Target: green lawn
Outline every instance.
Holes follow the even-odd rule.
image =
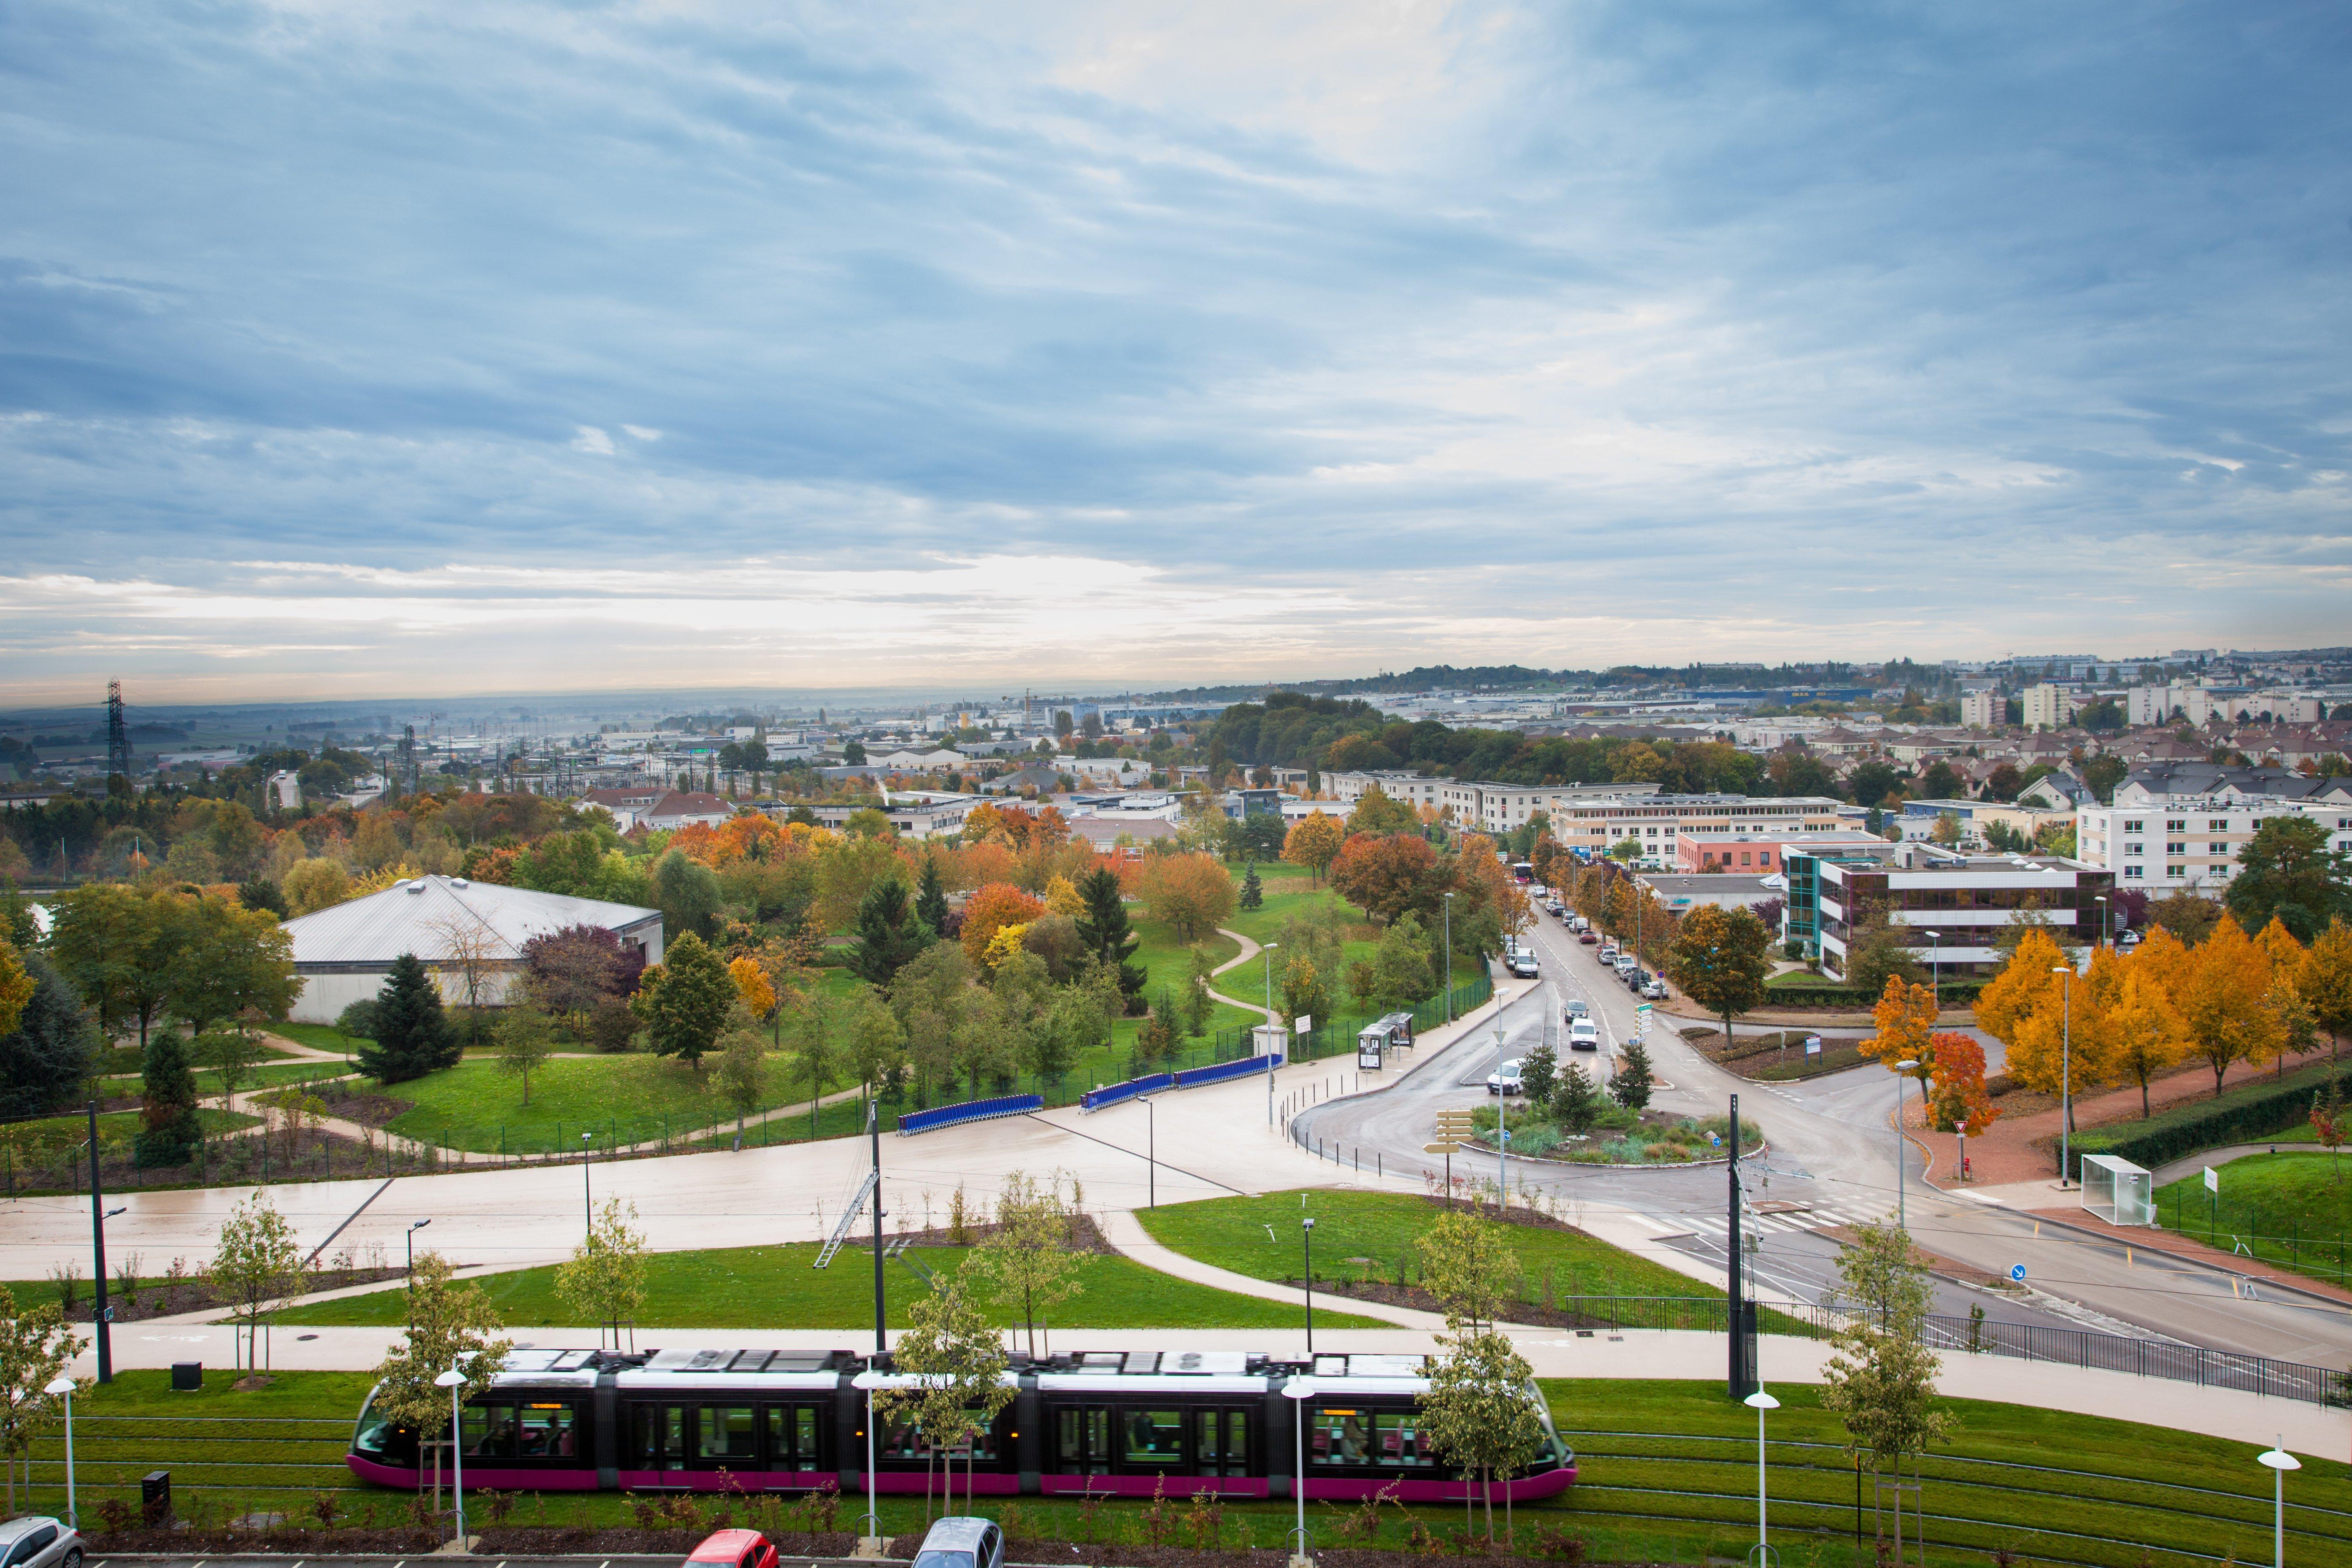
[[[1419,1276],[1412,1245],[1439,1212],[1418,1195],[1312,1189],[1256,1196],[1203,1200],[1137,1213],[1152,1237],[1179,1253],[1249,1277],[1267,1280],[1297,1280],[1302,1272],[1302,1217],[1314,1216],[1314,1267],[1317,1279],[1396,1279],[1401,1261],[1410,1280]],[[1704,1283],[1594,1239],[1567,1231],[1513,1226],[1508,1230],[1533,1294],[1549,1279],[1555,1296],[1607,1295],[1636,1297],[1719,1298],[1721,1293]]]
[[[815,1244],[784,1246],[658,1253],[649,1257],[649,1306],[638,1328],[869,1330],[873,1320],[871,1251],[845,1247],[825,1270],[814,1270]],[[1049,1319],[1055,1327],[1076,1329],[1168,1327],[1287,1329],[1303,1325],[1300,1309],[1179,1280],[1121,1257],[1097,1255],[1079,1264],[1083,1293],[1062,1304]],[[493,1275],[482,1282],[504,1321],[532,1326],[591,1327],[567,1310],[554,1295],[552,1267]],[[404,1321],[404,1295],[398,1288],[291,1309],[278,1320],[285,1323],[391,1325]],[[912,1268],[894,1259],[886,1268],[886,1299],[891,1325],[904,1328],[906,1306],[925,1288]],[[912,1254],[936,1272],[948,1273],[962,1264],[965,1249],[925,1247]],[[1381,1327],[1380,1321],[1321,1312],[1318,1323],[1334,1327]]]
[[[661,1137],[688,1138],[723,1121],[730,1134],[735,1112],[719,1098],[709,1066],[699,1071],[667,1058],[635,1054],[550,1059],[531,1074],[530,1101],[523,1104],[521,1080],[490,1060],[476,1059],[393,1087],[389,1092],[417,1103],[389,1124],[394,1132],[422,1141],[478,1151],[536,1151],[576,1144],[581,1132],[593,1130],[600,1143],[614,1136],[622,1144]],[[805,1092],[783,1085],[781,1068],[790,1056],[772,1055],[763,1108],[805,1102]],[[772,1134],[775,1142],[788,1141],[783,1126]],[[806,1137],[807,1123],[800,1121],[797,1135]],[[834,1131],[855,1131],[847,1121]]]
[[[86,1115],[71,1114],[14,1123],[13,1129],[27,1158],[41,1160],[54,1158],[58,1150],[84,1145],[89,1136]],[[232,1132],[257,1125],[260,1118],[241,1112],[224,1111],[210,1106],[199,1106],[198,1118],[206,1135]],[[110,1134],[128,1140],[139,1134],[141,1112],[134,1110],[101,1112],[98,1119],[102,1141]]]
[[[2254,1446],[2053,1411],[1969,1401],[1944,1401],[1960,1423],[1920,1466],[1931,1565],[1981,1568],[1997,1548],[2026,1559],[2118,1568],[2184,1568],[2190,1563],[2268,1563],[2269,1475],[2253,1462]],[[268,1388],[236,1392],[226,1369],[209,1368],[202,1392],[171,1394],[165,1372],[128,1372],[76,1397],[77,1477],[86,1526],[100,1498],[136,1499],[138,1477],[158,1467],[172,1471],[178,1511],[208,1522],[260,1505],[308,1521],[319,1498],[346,1521],[393,1523],[405,1499],[354,1481],[341,1458],[372,1374],[348,1372],[278,1373]],[[1561,1432],[1577,1450],[1580,1483],[1562,1498],[1516,1510],[1521,1548],[1543,1527],[1580,1535],[1593,1560],[1690,1564],[1740,1557],[1754,1537],[1755,1419],[1711,1382],[1548,1380],[1542,1385]],[[1873,1562],[1865,1490],[1863,1549],[1853,1547],[1854,1476],[1839,1447],[1843,1432],[1809,1387],[1780,1385],[1768,1450],[1772,1535],[1789,1568],[1860,1568]],[[2307,1461],[2286,1483],[2289,1563],[2352,1560],[2352,1489],[2340,1464]],[[1141,1543],[1140,1499],[1111,1502],[1087,1529],[1077,1504],[1026,1498],[991,1509],[1021,1537]],[[628,1516],[623,1495],[552,1493],[526,1497],[510,1518],[515,1524],[623,1524]],[[1278,1549],[1293,1516],[1287,1504],[1228,1503],[1224,1542]],[[1391,1509],[1365,1545],[1399,1549],[1415,1523],[1444,1539],[1463,1524],[1458,1504]],[[55,1427],[35,1439],[28,1510],[63,1510],[63,1443]],[[923,1501],[912,1497],[882,1503],[886,1532],[919,1531]],[[1319,1505],[1308,1516],[1318,1549],[1339,1548],[1341,1510]]]
[[[2321,1152],[2244,1155],[2217,1168],[2221,1191],[2208,1196],[2201,1171],[2159,1189],[2156,1195],[2160,1223],[2226,1250],[2246,1249],[2261,1258],[2321,1279],[2352,1284],[2352,1163]],[[2276,1139],[2249,1139],[2252,1142],[2295,1141],[2284,1132]]]
[[[1283,864],[1280,868],[1259,867],[1265,895],[1264,906],[1258,910],[1238,910],[1227,925],[1262,944],[1277,940],[1286,920],[1307,908],[1327,907],[1339,910],[1359,930],[1360,939],[1347,942],[1342,948],[1343,973],[1323,977],[1342,1009],[1351,1006],[1345,987],[1344,965],[1370,958],[1377,950],[1377,937],[1360,937],[1365,928],[1361,911],[1348,904],[1328,887],[1314,888],[1305,868]],[[1238,998],[1262,998],[1266,993],[1268,956],[1263,953],[1218,978],[1219,988]],[[1455,984],[1465,984],[1484,974],[1480,964],[1456,954],[1454,965]],[[1279,1005],[1282,957],[1275,952],[1274,994]]]
[[[345,1035],[331,1026],[289,1022],[269,1026],[268,1032],[276,1034],[307,1047],[341,1056],[353,1056],[362,1042],[359,1037]]]

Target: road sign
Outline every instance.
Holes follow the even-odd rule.
[[[1455,1134],[1467,1135],[1475,1131],[1475,1114],[1471,1110],[1440,1110],[1436,1115],[1436,1131],[1441,1135]]]
[[[1804,1053],[1809,1056],[1819,1055],[1822,1049],[1822,1039],[1819,1035],[1807,1036],[1804,1041]]]
[[[2012,1266],[2009,1272],[2009,1278],[2013,1283],[2021,1284],[2025,1282],[2027,1272],[2025,1266],[2021,1264],[2017,1264]]]
[[[2203,1183],[2209,1192],[2218,1193],[2219,1184],[2218,1173],[2211,1167],[2205,1167],[2203,1171]]]
[[[1297,1016],[1294,1020],[1294,1030],[1297,1035],[1303,1037],[1312,1033],[1313,1023],[1312,1015]]]

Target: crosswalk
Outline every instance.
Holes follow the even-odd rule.
[[[1805,1233],[1837,1226],[1874,1223],[1884,1217],[1884,1210],[1865,1210],[1853,1205],[1831,1205],[1762,1213],[1751,1213],[1743,1219],[1743,1229],[1765,1233]],[[1630,1216],[1663,1237],[1706,1236],[1720,1239],[1727,1236],[1729,1224],[1723,1213],[1661,1215],[1635,1212]]]

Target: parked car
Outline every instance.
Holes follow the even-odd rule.
[[[1585,927],[1580,926],[1578,932],[1578,939],[1580,944],[1587,945],[1595,945],[1599,940],[1595,932]]]
[[[1531,950],[1520,949],[1510,953],[1506,959],[1506,967],[1512,975],[1518,977],[1536,977],[1539,972],[1537,957]]]
[[[1522,1088],[1522,1059],[1514,1058],[1502,1062],[1486,1081],[1489,1093],[1505,1096],[1519,1093]]]
[[[1604,942],[1601,945],[1598,956],[1602,963],[1612,966],[1616,964],[1620,957],[1619,951],[1613,942]]]
[[[1569,1026],[1570,1049],[1577,1051],[1597,1051],[1599,1047],[1599,1033],[1594,1020],[1588,1016],[1572,1019]]]
[[[1572,924],[1575,931],[1580,933],[1589,933],[1591,929],[1590,921],[1587,918],[1580,914],[1573,917]]]
[[[12,1568],[79,1568],[85,1555],[83,1541],[73,1528],[53,1516],[28,1515],[0,1523],[0,1561]]]
[[[993,1521],[975,1516],[947,1516],[931,1525],[914,1558],[914,1568],[1003,1568],[1006,1554],[1003,1533]]]
[[[1667,988],[1662,979],[1654,976],[1645,981],[1640,993],[1643,997],[1649,1000],[1664,1000],[1667,994]]]

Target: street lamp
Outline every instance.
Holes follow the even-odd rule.
[[[2074,972],[2071,964],[2053,966],[2053,973],[2062,976],[2062,1152],[2060,1191],[2071,1187],[2070,1132],[2071,1129],[2071,980]]]
[[[593,1131],[581,1133],[583,1149],[583,1207],[587,1234],[593,1236],[593,1223],[591,1170],[593,1163]]]
[[[1312,1337],[1312,1283],[1311,1244],[1315,1220],[1311,1215],[1303,1218],[1302,1225],[1305,1277],[1307,1351],[1311,1364],[1313,1356]]]
[[[1759,1540],[1755,1557],[1760,1560],[1767,1556],[1767,1481],[1766,1460],[1766,1413],[1780,1407],[1780,1402],[1759,1386],[1742,1402],[1756,1410],[1758,1417],[1758,1467]]]
[[[1271,1005],[1271,979],[1273,964],[1271,953],[1280,946],[1278,942],[1265,943],[1265,1009],[1269,1026],[1276,1024],[1277,1020]],[[1267,1086],[1267,1121],[1270,1127],[1276,1123],[1275,1105],[1275,1063],[1269,1062],[1266,1073]],[[1295,1045],[1288,1054],[1293,1060],[1297,1054]]]
[[[1444,953],[1445,973],[1444,983],[1446,1003],[1446,1019],[1450,1023],[1453,1019],[1452,952],[1450,939],[1450,924],[1451,904],[1455,895],[1452,890],[1444,893]]]
[[[2094,895],[2094,901],[2100,906],[2099,912],[2102,948],[2112,944],[2112,929],[2109,923],[2111,912],[2107,895]]]
[[[1148,1196],[1147,1207],[1156,1209],[1156,1108],[1150,1096],[1139,1096],[1138,1100],[1147,1110],[1148,1140],[1147,1167]]]
[[[1929,931],[1931,945],[1931,987],[1937,1014],[1940,1016],[1940,931]]]
[[[64,1400],[65,1429],[65,1449],[68,1521],[78,1531],[79,1524],[76,1497],[71,1397],[76,1386],[71,1376],[60,1375],[46,1386],[45,1393]]]
[[[2274,1520],[2273,1561],[2274,1568],[2284,1568],[2284,1476],[2287,1471],[2299,1469],[2301,1466],[2295,1458],[2284,1450],[2282,1444],[2258,1456],[2259,1462],[2273,1470],[2274,1479]]]
[[[414,1234],[432,1222],[428,1218],[413,1222],[405,1233],[406,1264],[404,1276],[409,1309],[409,1327],[414,1330]]]
[[[449,1388],[451,1400],[451,1451],[453,1466],[453,1491],[457,1542],[460,1551],[465,1550],[467,1539],[462,1492],[462,1436],[460,1426],[460,1389],[467,1379],[454,1360],[451,1368],[435,1377],[436,1385]]]
[[[1297,1508],[1297,1523],[1293,1531],[1294,1548],[1290,1560],[1290,1568],[1311,1568],[1311,1560],[1308,1556],[1304,1506],[1304,1430],[1307,1419],[1304,1403],[1320,1391],[1311,1377],[1294,1376],[1285,1381],[1284,1394],[1294,1402],[1294,1421],[1296,1451],[1293,1487]]]
[[[1907,1167],[1904,1152],[1903,1121],[1905,1105],[1904,1099],[1904,1085],[1911,1072],[1919,1068],[1918,1060],[1907,1058],[1896,1064],[1898,1075],[1898,1102],[1895,1127],[1898,1177],[1898,1226],[1907,1231]]]

